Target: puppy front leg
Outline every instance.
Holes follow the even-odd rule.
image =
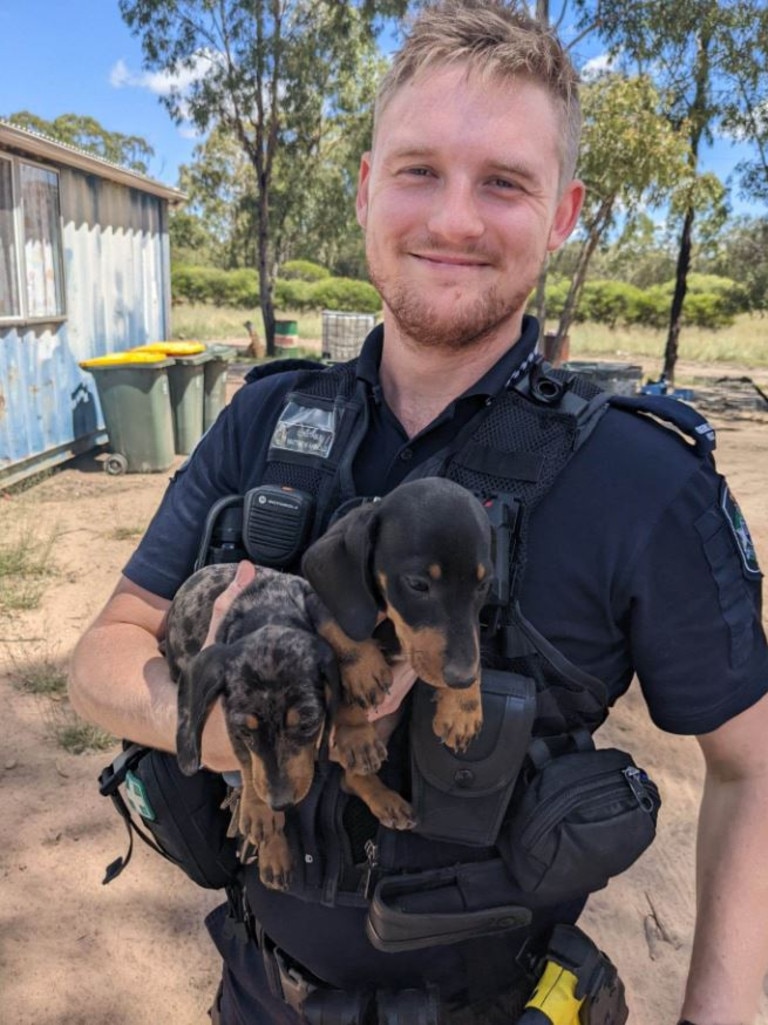
[[[437,706],[433,719],[433,729],[436,736],[457,753],[465,751],[471,742],[481,731],[483,719],[480,686],[479,679],[468,688],[460,689],[452,689],[447,687],[436,689],[434,699]]]
[[[259,875],[262,883],[269,888],[284,890],[289,885],[292,872],[292,860],[289,847],[284,833],[285,819],[284,813],[273,810],[259,798],[251,782],[244,772],[243,777],[244,781],[238,808],[238,831],[243,838],[242,854],[247,856],[248,844],[257,850],[258,857]]]
[[[360,776],[347,772],[344,777],[343,784],[344,788],[359,797],[368,807],[374,816],[386,827],[399,830],[412,829],[417,822],[412,806],[400,795],[384,785],[377,775]]]
[[[363,709],[356,705],[347,705],[341,704],[335,711],[333,723],[333,735],[330,747],[330,758],[337,762],[349,773],[357,775],[367,775],[377,772],[387,755],[386,747],[379,737],[373,723],[369,722]]]
[[[391,670],[377,642],[371,638],[359,642],[353,641],[332,619],[328,618],[318,623],[317,630],[332,648],[337,660],[346,703],[358,705],[362,708],[369,708],[379,703],[390,688],[392,681]]]

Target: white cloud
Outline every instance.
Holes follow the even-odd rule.
[[[193,62],[189,67],[184,67],[173,73],[166,71],[131,71],[122,58],[117,61],[110,72],[109,81],[113,88],[136,88],[145,89],[159,96],[167,96],[173,91],[183,93],[195,82],[205,77],[219,57],[212,51],[202,51],[195,55]]]
[[[592,58],[585,63],[581,70],[581,76],[583,80],[588,81],[599,77],[600,75],[613,70],[615,66],[615,60],[608,54],[602,54]]]

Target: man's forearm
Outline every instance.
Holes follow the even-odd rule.
[[[98,724],[117,737],[123,737],[158,748],[171,751],[175,749],[176,717],[176,689],[170,678],[166,661],[158,651],[157,642],[145,629],[135,625],[111,623],[92,627],[77,645],[70,666],[70,697],[77,712],[85,718]]]
[[[164,750],[175,751],[177,718],[177,688],[171,679],[166,661],[157,648],[168,603],[123,580],[93,625],[85,633],[76,647],[71,661],[69,691],[74,708],[85,718],[100,725],[119,738],[125,738]],[[202,754],[204,764],[217,771],[237,768],[219,701],[213,708],[203,731]]]
[[[762,777],[724,780],[708,775],[700,813],[697,861],[697,918],[691,965],[682,1016],[699,1025],[751,1025],[756,1015],[764,974],[768,968],[768,874],[763,869],[768,842],[768,780]]]

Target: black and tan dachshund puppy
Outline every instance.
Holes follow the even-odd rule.
[[[235,813],[238,834],[258,852],[260,877],[267,886],[284,889],[290,879],[292,859],[284,833],[284,810],[302,800],[309,790],[328,710],[340,707],[338,669],[332,647],[316,632],[319,625],[330,620],[308,583],[301,578],[258,566],[255,579],[234,598],[218,627],[214,644],[204,648],[215,599],[233,581],[236,565],[207,566],[191,576],[179,589],[169,609],[163,646],[173,680],[178,684],[177,756],[181,770],[190,775],[200,767],[202,730],[214,701],[221,695],[228,734],[241,767],[242,785]],[[410,828],[414,821],[409,803],[377,781],[367,786],[364,797],[375,816],[393,828]]]
[[[339,519],[305,554],[301,569],[333,618],[318,627],[337,653],[347,705],[335,717],[337,751],[343,765],[354,773],[376,773],[386,753],[364,711],[381,700],[391,681],[391,671],[373,632],[384,616],[390,620],[403,655],[421,679],[436,688],[433,726],[435,734],[455,751],[463,751],[481,729],[479,614],[487,598],[492,575],[490,522],[481,504],[468,490],[443,478],[425,478],[400,485],[381,500],[360,505]]]

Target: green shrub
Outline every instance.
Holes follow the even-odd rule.
[[[378,293],[372,285],[367,282],[346,278],[329,278],[311,285],[311,295],[314,308],[351,312],[372,313],[378,313],[381,309],[381,300]]]
[[[174,264],[171,271],[171,289],[174,302],[186,301],[191,302],[205,302],[209,301],[210,294],[208,286],[208,268],[181,264]]]
[[[217,268],[183,264],[174,264],[171,273],[171,285],[173,301],[177,303],[183,301],[191,303],[200,302],[221,306],[228,305],[250,309],[259,306],[259,278],[255,270],[246,268],[227,271]]]
[[[579,302],[578,319],[607,324],[612,328],[631,322],[635,314],[641,290],[629,284],[612,280],[595,280],[586,282]]]
[[[283,263],[280,268],[280,278],[289,281],[297,280],[307,282],[313,282],[326,279],[331,276],[331,272],[326,268],[312,261],[298,259],[300,260],[290,260]]]
[[[636,298],[627,320],[628,324],[637,324],[662,330],[669,322],[670,296],[666,294],[664,286],[656,285],[644,290],[640,290]]]
[[[562,315],[569,289],[570,283],[567,279],[560,277],[553,276],[547,279],[545,290],[545,301],[547,317],[554,319],[558,319]]]
[[[316,308],[312,295],[312,283],[301,280],[291,280],[277,279],[273,291],[273,301],[277,309],[288,309],[300,311]]]
[[[230,305],[250,309],[260,306],[259,277],[256,271],[249,267],[225,272],[226,277],[222,280],[220,297],[213,298],[217,305]]]
[[[693,292],[686,295],[683,307],[684,323],[705,328],[714,329],[731,325],[735,319],[734,313],[728,309],[728,297],[722,294]]]

